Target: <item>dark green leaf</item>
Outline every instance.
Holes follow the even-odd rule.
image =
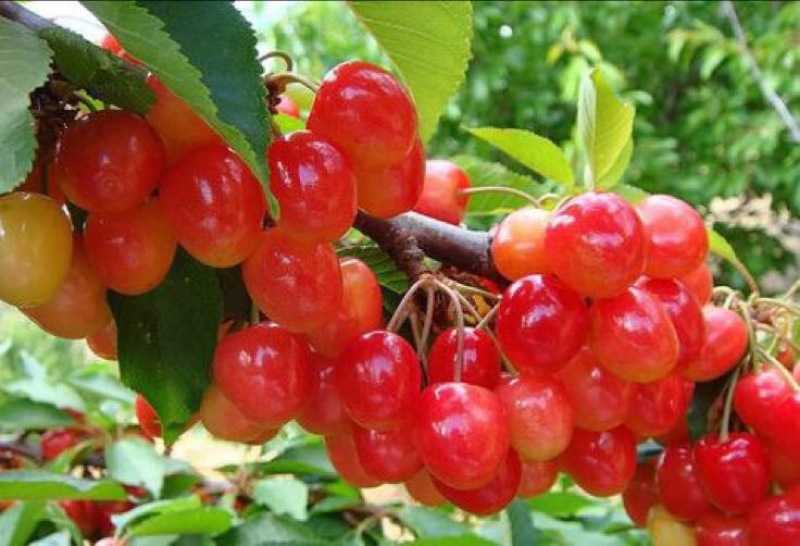
[[[751,289],[756,289],[757,285],[755,280],[744,264],[739,258],[733,247],[720,233],[709,227],[707,229],[709,240],[709,251],[714,254],[720,257],[731,264],[742,276],[748,284]]]
[[[505,510],[508,517],[511,537],[511,546],[529,546],[535,543],[537,534],[533,524],[529,508],[524,501],[517,499],[510,504]]]
[[[157,453],[153,444],[142,439],[133,437],[127,437],[112,443],[106,448],[105,455],[106,462],[110,477],[127,485],[140,486],[147,488],[156,498],[160,496],[166,471],[166,465],[163,457]]]
[[[487,539],[472,535],[463,535],[465,536],[427,538],[419,539],[405,544],[408,546],[496,546],[496,543]]]
[[[719,397],[723,394],[725,387],[729,380],[730,374],[724,376],[708,382],[702,382],[696,383],[692,400],[689,410],[686,415],[686,422],[692,440],[697,440],[708,431],[709,417],[709,411]]]
[[[373,272],[376,276],[380,285],[396,293],[401,294],[407,290],[408,286],[408,279],[406,275],[398,269],[394,261],[382,250],[375,245],[369,244],[344,247],[338,250],[340,255],[353,257],[358,259],[365,263]]]
[[[125,491],[119,484],[109,481],[84,480],[65,475],[55,474],[39,470],[17,470],[0,473],[0,500],[49,500],[72,499],[99,500],[122,500],[127,498]]]
[[[330,546],[329,542],[315,534],[312,530],[302,524],[285,517],[272,514],[265,513],[248,520],[242,524],[232,529],[217,539],[218,546],[266,546],[270,545],[301,546]]]
[[[36,527],[38,523],[44,515],[45,505],[43,502],[25,502],[17,504],[6,509],[0,516],[0,544],[7,546],[24,546],[29,544],[29,539]]]
[[[54,428],[74,424],[74,420],[65,412],[52,405],[35,402],[27,399],[15,398],[8,398],[0,407],[0,429],[11,431]]]

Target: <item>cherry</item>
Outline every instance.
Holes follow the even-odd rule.
[[[43,195],[33,193],[18,192],[0,196],[0,264],[3,274],[0,278],[0,300],[15,306],[25,308],[42,305],[55,297],[69,272],[71,264],[73,238],[69,219],[56,201]]]
[[[791,395],[780,402],[773,408],[770,414],[774,423],[773,427],[777,428],[771,439],[789,456],[800,461],[800,392],[794,391]]]
[[[622,499],[624,508],[631,521],[638,527],[645,527],[647,522],[647,517],[651,508],[659,502],[659,491],[655,475],[655,466],[652,459],[650,459],[637,465],[633,478],[622,494]]]
[[[417,138],[413,146],[406,156],[398,162],[385,166],[357,169],[356,173],[358,192],[358,206],[369,214],[381,218],[389,218],[411,210],[416,203],[422,191],[425,174],[425,152],[422,142]]]
[[[705,338],[703,347],[699,356],[694,360],[682,367],[679,371],[684,378],[697,382],[709,381],[723,375],[734,367],[744,356],[748,346],[749,336],[745,321],[736,313],[728,309],[713,307],[706,307],[703,311],[705,322]]]
[[[694,446],[693,458],[700,483],[708,499],[718,508],[731,514],[742,514],[767,495],[770,482],[769,460],[765,447],[757,437],[748,433],[731,433],[726,439],[715,435],[705,435]]]
[[[800,543],[800,495],[795,491],[791,491],[785,494],[773,496],[762,500],[755,505],[747,516],[749,546],[792,546]]]
[[[299,108],[293,99],[287,95],[282,95],[278,103],[275,108],[277,112],[285,115],[299,119],[301,115]]]
[[[680,199],[667,195],[650,195],[636,205],[636,211],[641,219],[647,236],[648,258],[645,273],[651,276],[662,278],[675,277],[689,273],[702,264],[708,254],[709,244],[708,237],[703,220],[696,210]]]
[[[483,330],[475,328],[465,327],[463,331],[463,355],[461,373],[461,381],[493,389],[499,381],[501,365],[499,353],[494,343],[487,333]],[[428,357],[428,380],[429,384],[450,382],[455,380],[454,372],[458,361],[457,347],[459,328],[451,327],[440,334],[436,339],[431,347]]]
[[[45,431],[42,435],[40,441],[40,446],[43,459],[47,460],[51,460],[57,457],[62,453],[72,447],[76,446],[80,440],[74,431],[68,428],[58,428]]]
[[[384,432],[366,429],[356,426],[353,430],[352,435],[359,461],[367,474],[384,483],[399,483],[412,479],[422,468],[422,462],[414,441],[413,431],[407,427],[402,427],[389,431]]]
[[[434,483],[444,497],[458,507],[476,515],[487,515],[496,513],[511,503],[518,491],[521,483],[522,466],[518,455],[512,450],[508,450],[507,456],[495,475],[489,482],[479,488],[467,490],[454,488],[434,478]]]
[[[657,442],[663,446],[669,446],[680,443],[689,442],[691,438],[689,430],[685,419],[679,419],[671,429],[665,433],[652,438]],[[691,400],[691,397],[687,397],[687,400]]]
[[[266,202],[263,191],[257,180],[247,166],[234,152],[219,144],[211,144],[197,148],[185,155],[165,173],[161,184],[160,193],[165,212],[176,231],[180,243],[196,260],[213,267],[231,267],[241,262],[252,253],[258,242],[266,212]]]
[[[162,282],[170,269],[177,246],[174,232],[165,217],[160,203],[154,198],[147,204],[119,213],[91,212],[86,219],[84,239],[89,261],[104,284],[116,292],[127,295],[138,295],[150,291]]]
[[[792,395],[792,388],[782,373],[773,367],[757,370],[738,381],[735,387],[733,402],[736,413],[745,423],[758,433],[768,437],[780,434],[783,423],[775,420],[774,411],[778,404]]]
[[[630,381],[642,383],[651,382],[664,377],[675,367],[678,355],[678,338],[667,311],[657,299],[642,289],[633,287],[612,298],[596,300],[590,308],[591,328],[589,339],[593,351],[602,365],[621,378]]]
[[[460,192],[471,186],[470,180],[466,172],[453,162],[445,160],[427,160],[425,167],[425,176],[422,192],[414,207],[414,211],[451,224],[459,225],[463,219],[464,213],[469,201],[469,196]]]
[[[363,262],[355,258],[341,258],[339,262],[342,280],[342,297],[337,311],[318,328],[308,332],[306,336],[313,347],[324,356],[332,358],[340,355],[348,343],[362,334],[381,328],[383,321],[383,301],[380,286],[374,272]]]
[[[113,319],[104,326],[87,337],[86,341],[89,348],[96,356],[108,360],[117,360],[118,356],[117,339],[117,329],[115,321]]]
[[[657,480],[661,503],[672,515],[679,519],[690,521],[697,520],[712,509],[701,485],[693,458],[691,445],[686,443],[667,447],[664,451],[657,469]]]
[[[313,352],[309,362],[310,379],[308,393],[297,415],[297,422],[307,431],[315,434],[326,435],[333,435],[349,433],[351,424],[335,386],[334,378],[335,370],[335,361],[327,359]]]
[[[492,480],[507,457],[510,433],[502,403],[492,392],[480,386],[463,383],[441,383],[432,385],[425,389],[417,403],[412,425],[420,455],[430,473],[439,481],[458,489],[474,489],[485,485]]]
[[[576,428],[573,434],[571,443],[559,459],[561,468],[571,476],[579,486],[592,495],[600,497],[606,497],[622,493],[633,478],[636,468],[636,441],[632,433],[625,428],[619,427],[608,431],[596,432]]]
[[[71,125],[62,134],[56,149],[53,177],[70,200],[82,209],[101,212],[118,212],[130,209],[144,202],[158,184],[164,165],[164,148],[158,136],[145,120],[134,114],[120,110],[104,110],[88,114]]]
[[[552,271],[569,286],[582,294],[595,298],[611,297],[620,294],[643,273],[646,261],[646,235],[640,220],[633,208],[617,195],[609,193],[588,192],[573,198],[551,216],[545,235],[545,248]]]
[[[310,242],[333,242],[340,238],[353,224],[357,208],[356,179],[345,158],[329,141],[308,131],[299,131],[273,141],[268,152],[268,161],[270,169],[270,189],[280,205],[280,216],[276,223],[285,233],[299,240]]]
[[[367,473],[360,461],[356,449],[355,443],[351,434],[342,434],[334,436],[326,436],[324,440],[327,453],[330,460],[337,473],[348,482],[357,487],[362,488],[374,487],[381,484],[378,480]]]
[[[438,507],[447,504],[447,500],[436,487],[430,474],[424,467],[413,477],[404,483],[407,492],[413,499],[423,505],[431,507]]]
[[[65,204],[66,198],[58,184],[52,181],[53,175],[54,158],[47,159],[47,156],[41,154],[36,156],[32,169],[27,175],[23,183],[16,188],[15,192],[37,193],[49,196],[61,205]]]
[[[635,384],[634,391],[632,409],[625,422],[625,426],[639,436],[644,438],[662,435],[670,431],[682,419],[690,404],[691,397],[686,397],[685,380],[674,374],[646,384]]]
[[[417,133],[417,115],[412,99],[400,83],[390,74],[378,66],[359,61],[341,63],[326,74],[317,93],[307,123],[308,129],[331,140],[348,158],[354,167],[358,168],[393,164],[403,159],[412,147]]]
[[[525,499],[541,495],[550,490],[555,483],[558,475],[558,465],[555,460],[547,461],[522,461],[521,482],[516,496]]]
[[[92,537],[97,531],[98,524],[97,519],[98,515],[94,505],[91,501],[71,500],[58,501],[58,503],[69,518],[74,522],[84,537]]]
[[[687,286],[701,306],[709,302],[713,289],[713,278],[710,270],[707,264],[704,262],[687,274],[683,275],[677,279]]]
[[[387,431],[402,425],[416,405],[421,385],[420,367],[414,350],[405,339],[396,334],[384,331],[374,331],[362,335],[351,342],[337,363],[334,376],[337,389],[350,418],[362,427],[383,431]]]
[[[774,442],[767,444],[767,449],[769,456],[771,476],[773,480],[779,484],[782,489],[787,490],[792,487],[800,484],[800,461]]]
[[[219,439],[232,442],[248,442],[260,436],[266,428],[263,424],[247,418],[237,407],[234,403],[223,394],[222,390],[212,383],[205,392],[199,412],[200,419],[203,425],[210,434]]]
[[[494,392],[504,406],[509,423],[511,445],[524,460],[548,461],[560,455],[569,445],[574,427],[574,411],[563,387],[556,379],[549,377],[520,376],[503,380]]]
[[[225,395],[248,419],[260,423],[263,428],[277,428],[296,416],[306,399],[310,388],[309,366],[310,352],[303,340],[273,323],[261,323],[227,335],[219,342],[214,353],[213,366],[214,382]]]
[[[262,233],[255,249],[243,264],[243,279],[248,292],[263,313],[291,332],[302,333],[317,329],[334,316],[342,301],[342,279],[336,252],[329,243],[299,243],[277,228],[272,228]]]
[[[80,339],[96,332],[112,319],[111,312],[106,300],[106,289],[89,264],[81,236],[74,236],[72,260],[68,274],[55,296],[43,305],[26,309],[22,311],[45,331],[55,336],[71,339]]]
[[[651,509],[647,519],[647,529],[654,545],[659,546],[693,546],[697,544],[695,532],[693,527],[680,521],[675,518],[661,505],[656,505]]]
[[[132,503],[128,501],[108,501],[97,503],[95,508],[97,516],[98,526],[98,533],[102,535],[113,535],[115,526],[111,519],[111,516],[123,513],[129,511],[134,507]],[[116,540],[116,542],[110,542],[110,546],[122,546],[120,539],[111,539],[112,541]]]
[[[748,546],[747,531],[747,526],[745,518],[735,517],[729,517],[715,511],[708,513],[697,521],[695,525],[697,540],[697,546]]]
[[[141,431],[149,440],[162,437],[162,431],[160,419],[154,408],[150,404],[141,394],[137,394],[135,401],[135,412]]]
[[[514,282],[506,291],[499,305],[495,330],[504,353],[521,373],[546,374],[556,371],[578,352],[586,339],[589,326],[589,318],[586,306],[581,297],[552,275],[531,275]]]
[[[524,207],[511,213],[498,225],[491,242],[491,256],[497,270],[506,278],[513,281],[532,274],[542,274],[551,272],[545,247],[545,232],[550,216],[550,212],[533,207]]]

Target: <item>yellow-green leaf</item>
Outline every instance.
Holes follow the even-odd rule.
[[[751,290],[758,292],[758,286],[753,276],[747,269],[743,262],[739,258],[731,244],[720,234],[712,228],[707,228],[709,240],[709,248],[710,252],[729,262],[740,273],[747,283]]]
[[[634,148],[633,140],[629,139],[627,143],[618,157],[614,164],[608,172],[597,180],[596,184],[596,188],[601,189],[609,189],[615,187],[621,180],[631,160]]]

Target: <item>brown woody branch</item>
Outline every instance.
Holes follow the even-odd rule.
[[[0,0],[0,16],[5,17],[37,32],[55,26],[52,22],[27,9],[21,5],[13,1],[7,0]]]

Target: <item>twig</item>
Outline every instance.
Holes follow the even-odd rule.
[[[31,11],[14,1],[2,0],[0,3],[0,16],[16,22],[36,32],[56,26],[55,24],[48,20]]]

